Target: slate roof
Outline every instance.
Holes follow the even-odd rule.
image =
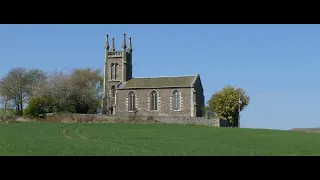
[[[117,88],[119,89],[123,89],[142,88],[155,88],[174,87],[191,87],[193,82],[195,81],[198,76],[199,75],[192,75],[190,76],[185,76],[165,77],[155,77],[137,78],[133,78],[126,82],[124,82]]]

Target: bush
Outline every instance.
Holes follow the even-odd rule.
[[[137,121],[141,120],[138,115],[138,111],[139,113],[138,109],[135,109],[132,115],[131,113],[129,116],[129,122],[139,122]]]
[[[8,108],[6,114],[3,108],[0,108],[0,121],[3,121],[10,120],[14,119],[15,111],[16,110],[9,109]]]
[[[148,116],[147,118],[147,122],[154,122],[154,120],[153,116]]]
[[[27,116],[31,116],[35,117],[44,118],[46,117],[46,113],[52,113],[53,111],[53,100],[48,98],[44,98],[36,97],[37,98],[32,98],[29,102],[27,107],[24,111],[24,115]]]

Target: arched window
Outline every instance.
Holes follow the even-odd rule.
[[[128,100],[129,98],[128,107],[128,111],[134,111],[135,109],[135,94],[132,90],[130,93],[129,91]]]
[[[110,69],[111,73],[111,79],[114,79],[114,63],[111,63]]]
[[[115,94],[116,90],[114,84],[111,88],[111,96],[114,97],[115,97]]]
[[[115,63],[115,79],[119,78],[118,77],[118,63]]]
[[[180,92],[178,90],[174,90],[172,96],[172,109],[175,110],[180,110]]]
[[[157,110],[157,92],[156,91],[152,91],[150,95],[150,110]]]

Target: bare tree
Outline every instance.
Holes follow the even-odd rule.
[[[100,70],[93,70],[88,68],[86,69],[75,69],[70,72],[58,71],[53,72],[46,80],[40,81],[37,85],[33,90],[33,97],[43,97],[53,99],[55,112],[88,113],[97,113],[100,107],[102,92],[103,83],[101,73],[100,75]]]
[[[60,112],[64,111],[73,112],[73,108],[69,106],[70,102],[68,102],[70,98],[72,91],[71,93],[70,75],[62,71],[57,71],[52,73],[52,74],[48,80],[46,86],[47,90],[43,92],[47,93],[50,98],[54,99],[55,103],[55,111]]]
[[[2,98],[4,98],[4,103],[6,103],[10,100],[12,100],[12,101],[16,107],[16,113],[18,114],[21,112],[23,100],[23,95],[24,97],[23,90],[22,91],[24,82],[23,81],[23,77],[26,71],[22,68],[16,68],[18,69],[13,69],[8,72],[1,80],[1,86]]]
[[[28,71],[24,68],[14,68],[9,71],[1,80],[0,86],[1,90],[0,89],[2,95],[1,95],[4,100],[4,102],[7,102],[12,101],[14,105],[16,108],[16,114],[18,115],[22,115],[23,113],[24,104],[26,103],[30,94],[32,94],[32,89],[39,81],[45,77],[45,75],[42,71],[34,69],[29,71]]]
[[[25,80],[26,81],[25,88],[26,93],[27,93],[28,99],[28,101],[33,94],[34,96],[35,91],[34,89],[38,87],[39,84],[44,82],[47,78],[47,77],[46,73],[38,69],[31,69],[26,73]]]
[[[73,102],[75,106],[77,112],[82,113],[96,113],[100,106],[100,104],[102,96],[102,86],[103,88],[101,72],[99,69],[95,70],[96,69],[85,68],[87,69],[74,69],[71,74],[70,76],[70,80],[72,96],[74,97]]]
[[[10,98],[4,93],[2,93],[3,89],[1,87],[0,89],[0,102],[3,107],[4,112],[3,121],[6,121],[7,113],[8,108],[11,107]]]

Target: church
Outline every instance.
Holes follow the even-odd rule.
[[[204,93],[203,88],[199,74],[186,76],[177,76],[169,77],[165,76],[161,77],[149,77],[143,78],[133,77],[132,65],[133,57],[132,40],[130,36],[128,46],[127,48],[126,35],[125,32],[121,50],[116,50],[115,45],[114,38],[112,38],[112,45],[110,48],[108,35],[106,35],[104,70],[104,93],[102,103],[102,114],[120,116],[127,116],[135,113],[144,116],[166,116],[199,117],[204,116]]]

